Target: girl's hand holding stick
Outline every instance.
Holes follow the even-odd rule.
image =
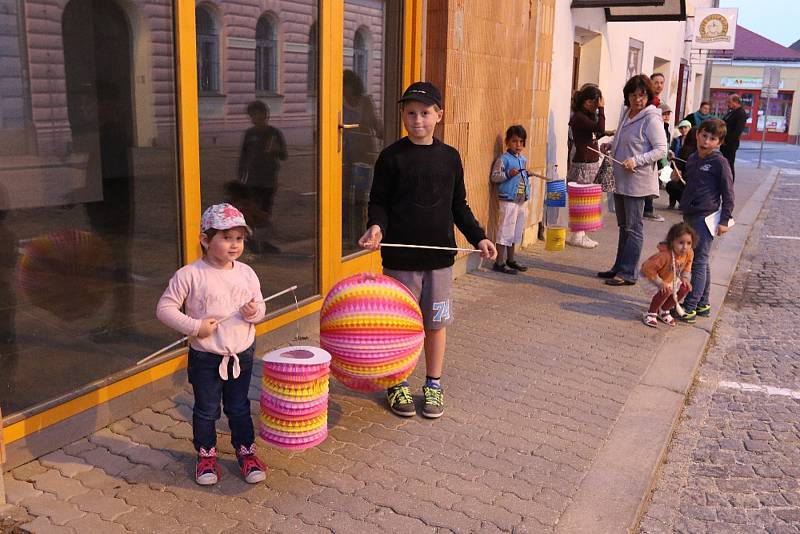
[[[217,329],[218,325],[237,314],[242,314],[241,308],[240,310],[228,315],[219,320],[211,318],[203,319],[197,337],[202,338],[210,335]],[[154,352],[137,362],[137,365],[141,365],[172,348],[175,347],[188,340],[188,335]],[[267,302],[285,294],[293,291],[297,289],[298,285],[293,286],[260,300],[252,300],[243,306],[242,309],[245,309],[252,305],[253,306],[263,302]]]

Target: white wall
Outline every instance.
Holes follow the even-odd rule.
[[[570,9],[570,2],[560,2],[556,3],[556,13],[553,52],[553,65],[552,86],[550,96],[551,122],[549,126],[552,131],[550,138],[556,140],[557,148],[547,152],[555,154],[556,161],[548,160],[549,164],[558,163],[562,175],[566,172],[567,154],[567,128],[570,112],[573,42],[583,42],[587,45],[582,49],[579,85],[588,82],[598,83],[604,95],[607,124],[607,129],[615,129],[621,112],[623,101],[622,89],[627,79],[627,63],[630,38],[643,42],[642,73],[650,75],[653,71],[654,58],[670,61],[667,67],[666,85],[661,97],[674,111],[678,89],[678,77],[681,58],[690,59],[684,40],[686,33],[686,22],[671,21],[657,22],[617,22],[607,23],[603,9]],[[693,65],[688,90],[686,112],[694,111],[702,99],[702,95],[695,95],[695,74],[705,75],[704,64]],[[710,4],[711,0],[697,0],[688,4],[696,5]],[[590,79],[596,75],[600,79]]]

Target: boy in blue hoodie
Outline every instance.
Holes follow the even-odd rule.
[[[694,323],[697,316],[706,317],[710,315],[709,295],[711,280],[709,262],[710,250],[714,238],[706,222],[706,217],[720,210],[719,223],[716,234],[721,235],[728,231],[734,206],[734,193],[732,173],[728,162],[719,150],[726,134],[726,124],[720,119],[709,119],[700,124],[697,134],[697,151],[690,156],[686,164],[685,179],[687,184],[682,197],[680,206],[684,219],[697,233],[698,239],[695,245],[691,284],[693,290],[686,296],[683,306],[686,314],[678,319],[684,322]]]

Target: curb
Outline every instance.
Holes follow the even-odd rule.
[[[774,167],[737,215],[736,224],[726,236],[724,248],[716,247],[710,262],[714,275],[711,291],[712,312],[710,320],[697,323],[691,328],[681,327],[681,336],[669,336],[659,347],[637,386],[633,388],[619,417],[556,527],[556,533],[616,532],[632,532],[638,524],[684,406],[686,396],[701,362],[714,325],[750,233],[775,182],[780,169]]]

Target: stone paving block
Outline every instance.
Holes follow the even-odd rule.
[[[337,534],[361,534],[375,529],[375,525],[355,518],[348,514],[343,512],[333,512],[330,516],[326,518],[320,526],[329,530]]]
[[[54,469],[33,477],[33,485],[38,489],[48,493],[54,494],[58,500],[66,501],[75,496],[83,494],[90,490],[81,484],[79,480],[69,478],[62,476],[60,472]]]
[[[332,511],[317,503],[305,499],[301,499],[288,494],[277,495],[269,504],[278,514],[291,518],[297,518],[309,525],[316,525],[321,523]]]
[[[238,523],[212,510],[199,505],[193,502],[180,502],[172,511],[172,516],[181,519],[181,523],[187,525],[201,528],[204,533],[209,534],[217,534],[233,527]]]
[[[97,489],[101,491],[105,494],[113,494],[129,486],[127,482],[121,478],[110,476],[100,469],[94,468],[92,470],[80,473],[74,477],[78,480],[86,487],[90,489]]]
[[[80,473],[94,469],[86,463],[82,458],[66,454],[63,450],[59,450],[41,457],[39,460],[42,465],[49,468],[57,469],[63,476],[71,478]]]
[[[88,464],[101,469],[109,475],[114,476],[118,475],[132,468],[133,464],[126,459],[125,457],[110,453],[108,450],[102,447],[97,448],[86,451],[80,453],[79,456],[85,460]]]
[[[93,444],[86,438],[81,439],[63,447],[62,451],[66,454],[74,456],[79,456],[80,452],[81,453],[97,447]]]
[[[18,504],[23,500],[29,498],[35,498],[42,495],[42,491],[34,487],[32,483],[25,481],[18,480],[15,478],[9,476],[4,478],[6,497],[7,502],[14,505]]]
[[[420,519],[398,514],[389,508],[380,508],[377,512],[371,515],[368,519],[369,522],[377,526],[379,532],[396,533],[435,533],[437,528],[427,525]]]
[[[23,500],[19,503],[22,506],[33,516],[44,516],[50,519],[53,524],[62,526],[70,521],[84,516],[85,512],[79,510],[76,506],[61,500],[56,499],[52,494],[45,494],[37,497],[30,497]]]
[[[160,532],[174,533],[181,532],[185,532],[186,528],[178,522],[175,518],[146,510],[141,509],[137,509],[120,516],[116,519],[116,522],[132,532],[144,534],[152,534]]]
[[[89,436],[90,442],[100,447],[102,447],[115,454],[122,455],[122,452],[134,445],[134,443],[127,436],[113,432],[110,428],[104,428]]]
[[[326,528],[314,525],[310,525],[297,518],[287,518],[280,522],[270,525],[268,532],[279,534],[330,534],[330,530]]]
[[[144,464],[156,470],[160,470],[175,462],[175,459],[171,455],[160,450],[154,449],[144,445],[134,444],[135,445],[122,451],[121,454],[134,464]]]
[[[165,414],[156,412],[149,408],[146,408],[131,415],[130,419],[137,423],[146,425],[157,431],[163,431],[167,428],[176,424],[176,420],[173,418]]]
[[[55,525],[47,518],[43,516],[40,516],[30,522],[20,525],[20,529],[24,532],[27,532],[33,534],[76,534],[75,530],[67,526],[59,526]]]
[[[512,530],[514,527],[522,523],[523,518],[521,515],[510,512],[501,507],[488,505],[474,498],[466,497],[461,501],[453,504],[453,509],[462,512],[471,518],[485,522],[490,522],[500,529],[507,532]]]
[[[92,490],[89,492],[69,499],[70,503],[74,504],[80,509],[86,512],[98,515],[103,519],[109,521],[113,521],[119,516],[134,509],[122,499],[106,496],[99,490]]]
[[[193,434],[192,427],[190,423],[185,421],[179,421],[164,429],[164,432],[168,434],[174,438],[178,440],[190,440],[193,438]]]
[[[87,533],[120,534],[127,534],[128,530],[121,525],[104,520],[99,516],[94,514],[87,514],[80,518],[71,520],[67,525],[75,529],[76,532]]]
[[[176,407],[177,405],[173,400],[169,399],[165,399],[158,401],[150,406],[153,411],[163,413],[167,411]]]
[[[266,525],[281,521],[286,517],[279,514],[269,507],[258,504],[254,504],[243,498],[229,496],[225,494],[224,498],[217,497],[214,501],[214,510],[218,513],[223,515],[237,523],[235,529],[247,524],[260,525]]]
[[[344,493],[332,488],[327,488],[320,492],[311,496],[309,500],[334,511],[345,513],[355,519],[362,520],[371,514],[377,507],[362,497]]]
[[[38,460],[34,460],[12,470],[13,477],[19,480],[28,481],[32,480],[36,476],[48,471],[48,468],[44,467]]]
[[[116,497],[137,510],[147,509],[158,514],[170,515],[172,511],[178,504],[178,500],[177,496],[170,492],[165,490],[154,490],[142,484],[129,486],[129,487],[118,492]]]

